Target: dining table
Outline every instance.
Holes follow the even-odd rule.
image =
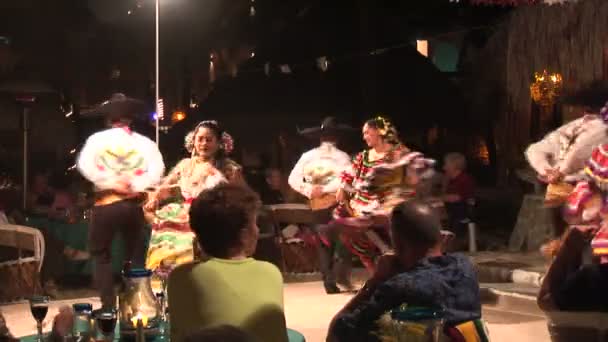
[[[160,333],[152,335],[146,335],[145,341],[149,342],[162,342],[171,340],[170,335],[170,322],[162,322],[158,330]],[[306,342],[304,335],[298,331],[291,329],[287,328],[288,342]],[[117,322],[114,335],[114,341],[135,341],[134,335],[121,336],[119,324]],[[38,340],[36,334],[22,337],[20,339],[21,342],[35,342]],[[95,340],[99,341],[101,339],[97,338]],[[98,336],[101,337],[101,334]]]

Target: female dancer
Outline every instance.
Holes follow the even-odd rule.
[[[429,170],[433,162],[423,158],[420,153],[412,152],[399,141],[397,130],[390,121],[382,117],[377,117],[367,121],[363,127],[363,138],[369,148],[358,154],[354,159],[351,169],[342,173],[342,186],[337,195],[340,204],[334,212],[334,224],[343,227],[340,234],[343,242],[354,254],[358,256],[365,267],[373,274],[375,258],[389,248],[384,241],[388,241],[387,219],[393,207],[415,195],[415,188],[418,182],[421,170]]]
[[[191,154],[190,158],[182,159],[165,178],[159,188],[151,194],[145,208],[149,212],[154,211],[154,224],[147,259],[146,268],[153,269],[170,270],[176,265],[193,261],[193,243],[194,233],[190,230],[188,212],[192,201],[202,191],[224,182],[235,183],[243,182],[241,167],[226,156],[233,150],[233,141],[229,134],[223,131],[216,121],[202,121],[185,137],[185,147]],[[172,190],[178,190],[176,196]],[[164,204],[161,208],[158,204]]]

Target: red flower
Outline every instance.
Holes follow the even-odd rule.
[[[100,165],[97,165],[98,170],[100,171],[104,171],[105,170],[104,166]]]
[[[138,169],[133,173],[137,176],[141,176],[144,172],[143,170],[139,169]]]

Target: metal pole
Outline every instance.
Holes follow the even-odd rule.
[[[27,208],[28,181],[28,157],[29,153],[28,148],[28,142],[29,120],[29,111],[30,111],[28,107],[24,105],[23,108],[23,143],[23,196],[22,203],[24,212]]]
[[[159,0],[155,0],[155,97],[156,119],[156,142],[158,146],[160,142],[159,139],[160,124],[159,111],[159,48]]]

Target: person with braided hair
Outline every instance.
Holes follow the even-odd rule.
[[[233,141],[230,135],[223,130],[217,121],[201,121],[185,138],[185,147],[191,155],[187,158],[182,159],[164,179],[161,184],[150,196],[145,208],[149,215],[153,217],[153,229],[146,264],[147,268],[160,271],[168,271],[176,265],[185,263],[193,260],[193,243],[194,235],[188,223],[188,212],[191,202],[201,192],[222,183],[244,184],[240,165],[227,157],[233,149]]]
[[[388,216],[393,207],[415,196],[415,189],[421,176],[428,176],[433,162],[424,158],[420,153],[411,151],[401,143],[396,127],[386,118],[379,116],[367,121],[362,128],[363,138],[369,148],[356,155],[350,168],[342,173],[342,182],[336,198],[340,204],[333,212],[334,219],[328,227],[339,228],[342,242],[358,257],[369,272],[373,273],[376,257],[391,249],[388,245]]]

